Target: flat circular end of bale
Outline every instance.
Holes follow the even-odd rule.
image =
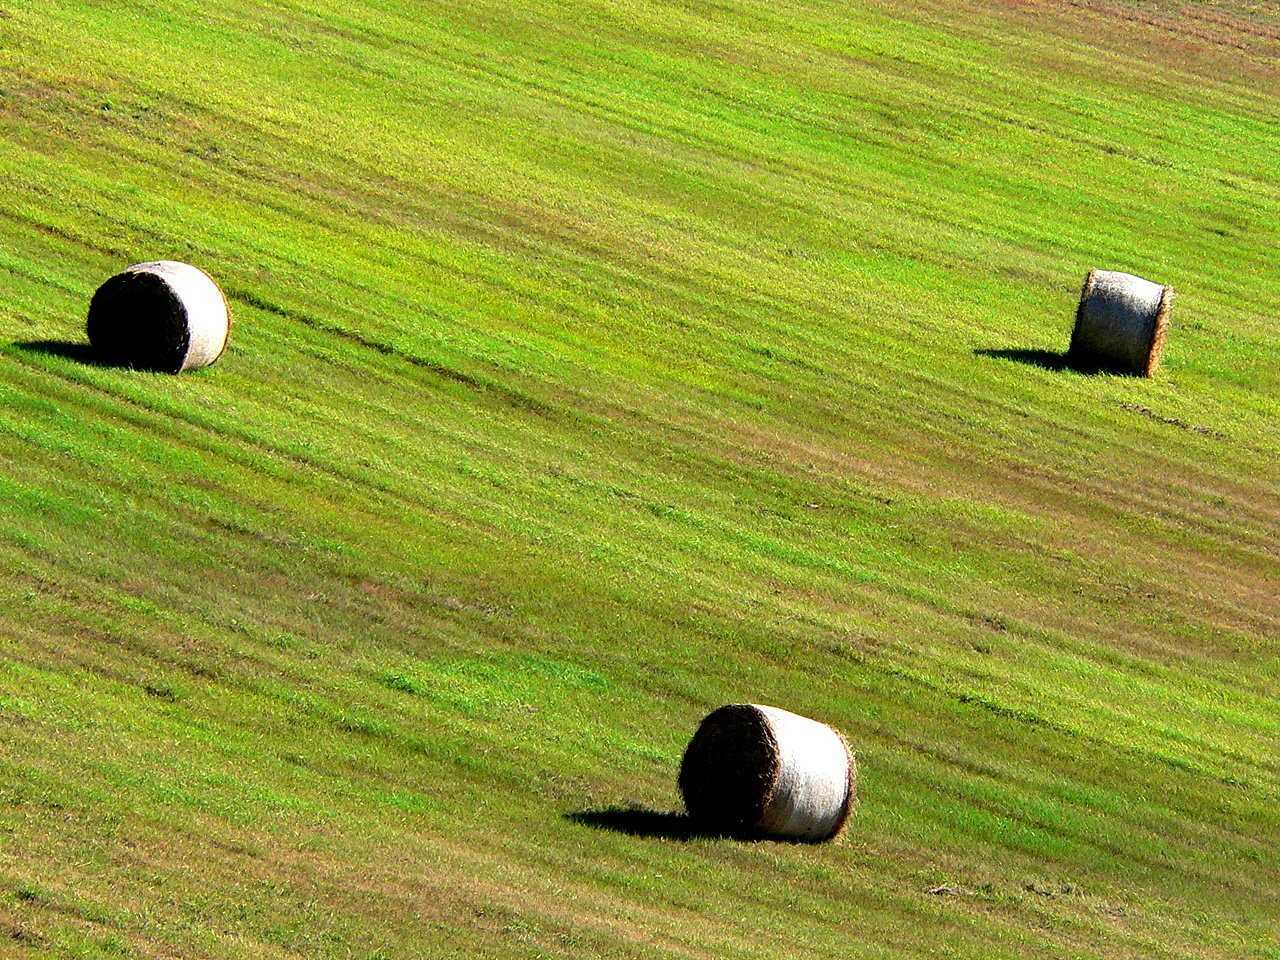
[[[1081,341],[1082,319],[1094,282],[1096,270],[1090,269],[1086,275],[1079,298],[1076,316],[1068,349],[1067,356],[1078,361],[1082,352]]]
[[[86,324],[89,340],[97,354],[108,362],[144,370],[175,373],[181,369],[189,344],[186,310],[181,300],[163,278],[149,273],[125,271],[108,279],[93,295]]]
[[[679,787],[690,817],[706,830],[732,836],[748,836],[755,833],[776,787],[779,770],[778,748],[771,727],[761,712],[754,705],[734,704],[719,708],[704,718],[686,750],[680,768]]]
[[[1149,377],[1153,376],[1161,361],[1163,356],[1166,332],[1169,326],[1172,306],[1175,295],[1173,287],[1165,285],[1152,332],[1152,339],[1148,355],[1148,359],[1145,375]]]
[[[176,373],[214,364],[228,344],[231,320],[226,300],[217,284],[205,273],[192,265],[174,261],[156,261],[132,265],[104,282],[91,299],[86,326],[89,339],[96,353],[106,362],[141,370]]]
[[[836,731],[836,735],[844,749],[847,765],[847,772],[845,780],[845,798],[829,835],[826,839],[833,839],[839,836],[844,830],[857,804],[857,765],[856,756],[843,735]]]

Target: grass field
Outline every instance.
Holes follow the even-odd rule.
[[[0,0],[0,957],[629,957],[1280,958],[1280,164],[1280,11],[1274,3],[802,2],[255,0]],[[838,726],[859,753],[861,804],[843,841],[825,846],[753,843],[694,836],[676,816],[679,756],[703,714],[735,700],[775,704]],[[176,378],[95,364],[82,343],[89,296],[125,264],[163,256],[197,263],[222,283],[236,316],[231,349],[216,368]],[[1178,289],[1164,366],[1153,380],[1075,372],[1063,363],[1081,281],[1089,267],[1130,270]]]

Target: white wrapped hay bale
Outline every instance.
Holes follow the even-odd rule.
[[[856,799],[856,762],[843,736],[829,726],[778,708],[751,704],[733,704],[716,709],[703,720],[687,748],[680,769],[679,786],[691,819],[717,833],[741,836],[765,836],[821,842],[835,837],[843,829]]]
[[[136,264],[108,279],[91,298],[86,330],[94,350],[106,360],[140,369],[176,373],[200,368],[214,363],[226,349],[231,325],[230,311],[221,289],[205,272],[189,264],[166,260]]]
[[[1160,363],[1174,295],[1173,289],[1123,272],[1092,270],[1087,275],[1082,291],[1068,354],[1070,361],[1076,365],[1102,367],[1151,377]]]

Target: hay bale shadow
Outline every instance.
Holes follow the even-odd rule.
[[[678,812],[663,812],[641,807],[610,807],[605,809],[573,811],[564,815],[565,819],[583,825],[638,837],[675,840],[683,841],[708,838],[723,838],[724,834],[709,831],[695,823],[687,814]]]
[[[1021,348],[1001,349],[982,348],[973,350],[975,355],[1012,361],[1055,372],[1075,369],[1067,353],[1040,349],[1029,349]]]
[[[100,355],[89,343],[49,340],[34,340],[11,342],[11,348],[28,353],[59,357],[90,366],[114,369],[134,369],[130,364],[110,359]]]
[[[996,349],[992,348],[980,348],[973,351],[974,355],[1016,362],[1054,372],[1072,371],[1078,373],[1089,375],[1104,373],[1124,374],[1129,371],[1110,368],[1089,357],[1076,357],[1065,351],[1061,352],[1041,349],[1019,348]]]

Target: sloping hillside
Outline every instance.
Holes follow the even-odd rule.
[[[1280,957],[1280,243],[1280,14],[1274,4],[987,2],[506,2],[0,0],[0,956],[225,957]],[[844,841],[819,847],[692,836],[677,816],[676,767],[697,721],[717,704],[773,703],[838,726],[858,750],[862,800]],[[175,378],[96,364],[82,341],[89,296],[124,264],[166,256],[199,264],[222,283],[236,316],[232,347],[216,368]],[[1164,365],[1153,380],[1073,371],[1063,359],[1086,269],[1128,269],[1178,289]]]

